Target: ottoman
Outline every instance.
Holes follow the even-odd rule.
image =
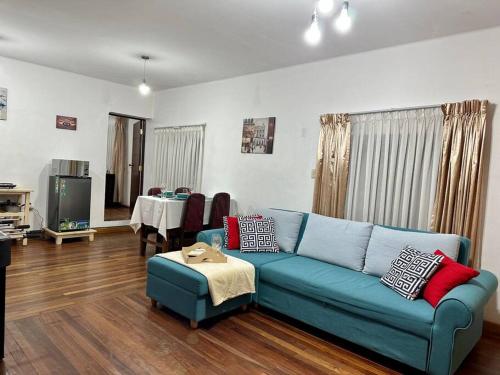
[[[158,303],[189,319],[192,328],[197,328],[199,321],[225,313],[243,306],[244,307],[252,301],[252,294],[245,294],[226,301],[217,306],[213,306],[212,300],[208,288],[208,282],[205,276],[198,272],[173,261],[158,256],[154,256],[147,261],[147,279],[146,294],[151,299],[153,307]]]

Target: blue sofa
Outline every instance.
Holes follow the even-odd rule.
[[[252,297],[254,302],[360,345],[422,371],[432,374],[453,374],[480,338],[482,333],[484,306],[496,289],[498,284],[496,277],[483,269],[479,275],[468,283],[455,288],[442,299],[436,309],[422,299],[408,301],[380,283],[380,278],[293,253],[241,253],[237,251],[223,249],[225,253],[251,262],[256,267],[256,292]],[[467,238],[461,238],[458,261],[465,265],[468,258],[470,242]],[[198,236],[198,241],[210,244],[213,234],[223,235],[223,229],[202,231]],[[308,213],[304,215],[295,251],[297,251],[308,220]]]

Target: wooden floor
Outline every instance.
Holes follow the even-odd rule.
[[[348,343],[267,311],[252,309],[248,312],[237,312],[202,324],[199,330],[190,330],[187,320],[169,311],[152,308],[145,294],[145,258],[138,255],[138,239],[131,233],[98,234],[94,243],[77,240],[65,243],[58,249],[52,241],[30,240],[28,247],[13,247],[12,265],[8,268],[7,292],[6,356],[2,369],[4,373],[15,374],[245,374],[386,374],[411,373],[410,369]],[[484,337],[460,370],[460,374],[500,374],[500,337]]]
[[[128,220],[131,218],[131,212],[129,207],[123,206],[117,206],[115,207],[106,207],[105,209],[104,216],[104,220],[107,221]]]

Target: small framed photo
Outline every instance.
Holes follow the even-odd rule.
[[[272,154],[273,152],[276,119],[277,117],[268,117],[264,118],[249,118],[243,120],[243,127],[241,149],[241,153],[262,154]]]
[[[77,128],[77,119],[78,118],[65,116],[57,115],[56,120],[56,128],[60,129],[71,130],[76,130]]]

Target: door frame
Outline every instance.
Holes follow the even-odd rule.
[[[146,118],[138,117],[136,116],[123,114],[115,112],[109,112],[107,117],[112,116],[121,117],[133,120],[139,121],[141,122],[140,127],[142,131],[141,136],[142,137],[140,145],[141,146],[140,155],[140,163],[141,169],[140,178],[139,195],[143,194],[144,182],[144,174],[145,168],[144,164],[145,158],[145,149],[146,127]]]

